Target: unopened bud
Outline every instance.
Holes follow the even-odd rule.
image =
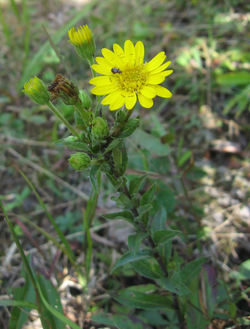
[[[75,49],[79,56],[83,58],[91,58],[95,53],[95,49],[96,49],[94,40],[94,36],[93,34],[87,25],[79,27],[77,32],[76,32],[74,27],[71,28],[68,32],[69,37],[69,41],[75,48]]]
[[[91,108],[92,104],[91,98],[89,97],[88,93],[84,90],[80,90],[79,93],[79,97],[81,101],[83,107],[87,110],[89,110]]]
[[[126,118],[127,114],[127,110],[126,109],[124,110],[121,109],[117,111],[116,114],[116,118],[117,122],[124,122]]]
[[[37,104],[42,105],[47,104],[50,100],[50,95],[43,81],[36,77],[29,79],[29,82],[25,83],[24,85],[24,89],[22,90],[31,100]]]
[[[82,171],[86,169],[90,166],[91,162],[91,158],[85,153],[78,152],[76,153],[71,155],[70,159],[69,160],[70,163],[72,168],[73,168],[77,171]]]
[[[107,123],[103,118],[99,117],[95,118],[97,119],[94,119],[92,127],[92,135],[94,139],[97,139],[102,140],[107,138],[109,134],[109,129]]]

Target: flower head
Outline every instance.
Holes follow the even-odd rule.
[[[107,122],[101,117],[96,117],[98,118],[94,119],[92,127],[92,135],[94,139],[102,139],[100,140],[107,138],[109,134],[109,130]]]
[[[129,39],[124,43],[124,50],[117,44],[113,44],[113,51],[103,48],[102,53],[104,57],[96,57],[97,64],[91,66],[98,73],[104,75],[90,79],[90,83],[96,86],[92,89],[92,93],[96,95],[107,95],[102,101],[102,105],[108,105],[111,111],[120,109],[124,104],[129,111],[135,106],[137,99],[144,108],[151,108],[153,105],[153,97],[158,96],[169,99],[172,95],[170,91],[160,85],[165,79],[169,75],[174,71],[165,69],[172,63],[169,61],[164,64],[163,63],[166,58],[165,52],[161,52],[157,55],[149,62],[144,62],[144,46],[142,42],[138,41],[135,46]]]
[[[23,93],[25,93],[31,100],[37,104],[42,105],[47,104],[50,100],[50,93],[48,92],[46,87],[42,80],[36,77],[29,79],[29,82],[25,83],[24,86]]]
[[[93,56],[95,52],[95,44],[93,36],[95,36],[93,34],[87,25],[83,26],[80,26],[80,27],[76,33],[74,26],[68,32],[69,38],[69,42],[74,46],[76,51],[78,55],[84,58],[89,58]]]
[[[77,171],[81,171],[86,169],[90,166],[91,162],[91,159],[87,154],[79,152],[74,153],[76,154],[72,154],[69,160],[70,163],[72,168],[73,168]]]
[[[57,74],[55,79],[53,81],[48,87],[48,91],[52,94],[52,100],[60,97],[65,104],[68,105],[72,105],[76,104],[79,100],[79,91],[77,86],[72,82],[67,79],[61,74]]]

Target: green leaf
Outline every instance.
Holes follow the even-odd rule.
[[[187,151],[178,158],[178,166],[181,167],[192,155],[192,154],[191,150],[189,150]]]
[[[51,314],[52,315],[64,323],[69,325],[71,329],[82,329],[72,321],[63,315],[63,311],[61,314],[60,312],[56,310],[57,302],[56,300],[56,303],[51,305],[46,299],[44,296],[43,291],[39,284],[39,282],[37,282],[37,287],[39,295],[39,297],[42,303],[42,305],[41,305],[44,310],[46,309],[46,313],[48,310]],[[48,328],[47,324],[49,323],[45,321],[42,322],[43,328],[43,329],[47,329]],[[62,329],[65,327],[63,326],[62,326],[57,329]],[[54,328],[52,329],[56,329],[57,327],[52,327]],[[51,326],[49,326],[49,328],[50,329],[52,328]]]
[[[63,145],[68,147],[69,149],[74,150],[82,150],[87,152],[91,152],[91,151],[87,144],[83,142],[79,141],[72,142],[64,140],[65,139],[61,139],[54,142],[57,145]]]
[[[120,196],[118,197],[111,197],[111,200],[115,201],[118,207],[122,208],[126,210],[127,209],[132,209],[134,206],[132,202],[128,196],[124,194],[120,194]]]
[[[137,251],[136,257],[132,251],[130,251],[126,252],[116,263],[111,271],[111,275],[115,269],[119,267],[128,263],[129,263],[143,259],[152,258],[153,256],[153,254],[151,250],[149,249],[142,249]]]
[[[151,153],[156,155],[161,156],[169,155],[170,151],[169,147],[165,143],[165,145],[161,143],[160,139],[155,137],[150,134],[149,134],[138,128],[133,135],[132,139],[133,139],[135,143],[140,145],[140,147],[145,149],[149,151]]]
[[[92,166],[92,167],[90,171],[90,179],[92,186],[94,189],[96,194],[99,194],[100,192],[100,188],[98,184],[97,177],[98,173],[101,168],[101,166],[99,165],[96,165]]]
[[[156,231],[153,236],[153,239],[154,241],[157,246],[163,244],[164,244],[170,241],[177,235],[181,234],[181,231],[173,230],[159,230],[161,231]]]
[[[166,267],[169,262],[171,256],[172,246],[172,242],[170,239],[170,241],[166,243],[159,246],[158,245],[158,250],[163,260],[166,265]]]
[[[140,177],[136,177],[131,180],[129,184],[129,191],[131,196],[132,196],[136,195],[140,187],[143,182],[148,176],[150,174],[145,174]]]
[[[129,290],[138,292],[147,293],[145,292],[150,293],[151,293],[157,290],[159,288],[154,284],[142,284],[140,285],[136,285],[128,287],[127,290]]]
[[[117,315],[114,315],[113,318],[116,325],[119,329],[152,329],[152,327],[151,326],[147,324],[139,318],[133,315],[121,314]]]
[[[131,235],[128,238],[128,244],[130,251],[133,253],[134,257],[137,253],[140,247],[142,240],[148,236],[148,233],[136,233]]]
[[[202,266],[207,260],[207,258],[203,257],[199,257],[201,258],[196,258],[196,259],[188,263],[181,269],[180,274],[180,278],[183,283],[188,286],[189,286],[193,279],[195,279],[197,275],[199,275],[200,272],[202,268]]]
[[[117,212],[105,214],[102,214],[102,218],[103,217],[110,220],[122,219],[125,220],[130,223],[134,225],[135,225],[134,220],[134,218],[131,212],[129,211],[120,211],[122,212]]]
[[[38,306],[36,304],[21,300],[10,300],[6,299],[2,300],[0,298],[0,305],[5,306],[20,306],[17,308],[20,309],[19,307],[21,307],[24,309],[34,309],[38,310]],[[12,328],[20,328],[22,325],[20,320],[18,323],[19,324]],[[9,321],[9,329],[11,328],[10,325],[12,325],[13,321],[11,324]],[[26,314],[28,319],[29,314]],[[11,314],[11,316],[13,312],[12,310]],[[19,311],[23,312],[21,310]],[[26,310],[27,312],[29,311],[27,310]]]
[[[183,296],[190,294],[191,294],[191,292],[182,282],[178,273],[174,271],[169,276],[169,277],[162,278],[159,280],[156,281],[159,283],[160,287],[161,286],[165,289],[178,295]]]
[[[116,147],[112,150],[115,167],[116,170],[119,175],[122,176],[125,172],[127,168],[128,160],[128,159],[125,142],[123,139]]]
[[[151,259],[145,259],[133,262],[131,264],[134,269],[135,270],[140,274],[146,277],[153,279],[159,279],[163,277],[163,274],[161,269],[157,261],[153,258]]]
[[[25,268],[23,264],[20,275],[25,279],[25,285],[21,288],[14,289],[13,298],[16,301],[23,301],[24,303],[28,303],[32,305],[36,301],[36,297],[34,288]],[[29,305],[26,309],[25,305],[19,305],[19,304],[11,310],[11,316],[9,322],[9,329],[17,329],[22,327],[22,326],[26,321],[29,315]],[[28,254],[27,259],[30,265],[30,254],[29,256]],[[23,312],[21,308],[17,306],[21,306],[25,312]]]
[[[60,296],[56,288],[52,285],[50,281],[40,274],[39,273],[36,277],[36,278],[43,293],[43,295],[46,300],[50,306],[56,309],[59,313],[64,314],[60,299]],[[65,328],[65,323],[48,310],[46,306],[44,304],[42,300],[41,301],[42,315],[41,319],[43,326],[44,329],[46,328],[50,328],[50,326],[54,329],[60,329]],[[49,320],[49,324],[48,326],[48,322]]]
[[[161,136],[161,140],[162,144],[171,144],[175,139],[175,134],[171,133],[168,133],[163,136]]]
[[[164,207],[161,206],[160,208],[154,217],[152,224],[152,228],[151,229],[153,235],[156,231],[162,230],[166,230],[166,226],[165,225],[167,217],[167,213]]]
[[[115,139],[117,140],[113,140],[108,146],[105,150],[103,154],[104,155],[109,152],[116,147],[119,146],[120,142],[121,144],[122,139]]]
[[[139,218],[140,218],[145,214],[150,211],[153,207],[151,204],[147,204],[141,207],[140,206],[138,210],[139,214]]]
[[[144,194],[141,199],[140,204],[142,206],[143,206],[147,204],[151,203],[151,202],[153,199],[155,193],[156,183],[154,183]]]
[[[150,310],[167,309],[173,309],[173,306],[171,300],[166,297],[161,296],[158,294],[149,294],[133,291],[127,289],[123,289],[115,293],[110,293],[111,298],[112,297],[119,302],[125,305],[132,307]]]
[[[233,72],[227,73],[220,75],[218,75],[216,79],[217,83],[228,87],[245,85],[250,84],[250,73],[246,71],[239,72],[239,71],[237,72]]]

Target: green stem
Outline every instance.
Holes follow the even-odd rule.
[[[132,110],[128,110],[126,117],[124,121],[124,122],[119,123],[117,127],[114,130],[112,134],[113,138],[114,137],[118,135],[125,124],[129,119],[133,112],[134,108],[130,109]]]
[[[75,105],[74,103],[74,107],[78,110],[81,115],[82,119],[89,125],[89,122],[90,124],[92,120],[91,119],[88,113],[84,108],[80,102],[78,101]]]
[[[80,135],[79,134],[70,124],[62,115],[50,101],[47,103],[46,104],[50,109],[60,120],[70,131],[73,135],[74,135],[79,139],[80,139]]]

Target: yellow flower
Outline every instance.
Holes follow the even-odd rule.
[[[79,55],[80,56],[84,58],[88,58],[94,55],[95,51],[95,45],[94,41],[93,34],[87,25],[83,26],[80,26],[80,27],[76,33],[74,26],[68,32],[69,38],[69,42],[72,43],[75,48],[76,51]]]
[[[133,109],[138,98],[141,105],[146,108],[151,108],[153,105],[153,97],[158,96],[169,99],[172,95],[170,91],[160,85],[165,79],[169,75],[174,71],[165,69],[172,63],[169,61],[164,64],[163,63],[166,58],[165,52],[161,52],[157,55],[148,63],[144,62],[144,46],[142,42],[138,41],[135,46],[129,39],[124,43],[124,50],[117,44],[113,45],[113,51],[103,48],[102,53],[103,57],[96,57],[97,64],[92,65],[93,70],[102,75],[94,78],[90,80],[90,84],[96,85],[91,92],[96,95],[107,95],[102,101],[102,105],[108,105],[111,111],[120,109],[123,105],[129,110]]]

